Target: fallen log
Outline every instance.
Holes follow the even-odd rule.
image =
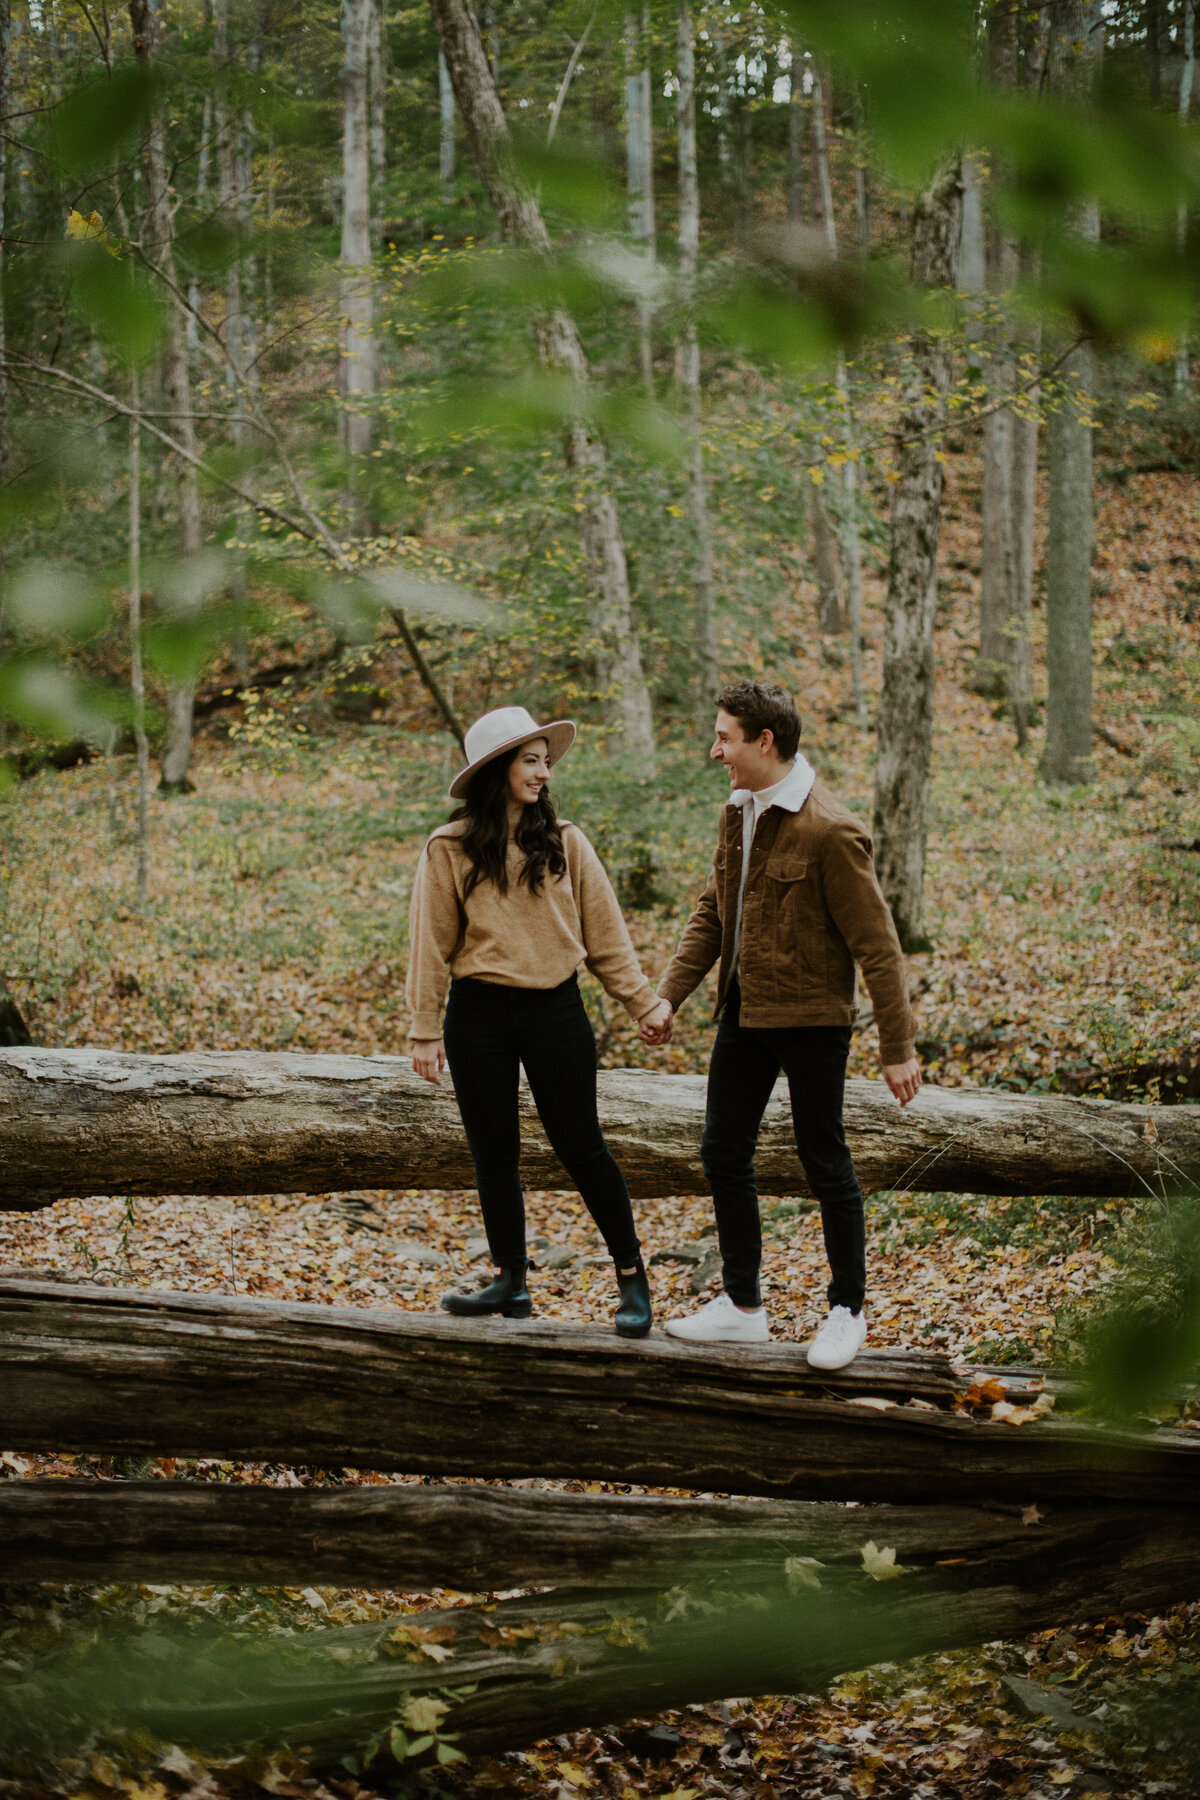
[[[554,1322],[460,1321],[447,1316],[53,1284],[0,1279],[0,1443],[9,1449],[198,1456],[468,1477],[563,1477],[771,1497],[905,1502],[1099,1500],[1197,1505],[1200,1434],[1185,1430],[1094,1429],[1080,1421],[1050,1419],[1013,1429],[944,1410],[954,1382],[948,1362],[900,1353],[866,1353],[834,1377],[810,1369],[798,1344],[729,1348],[689,1345],[661,1335],[636,1343]]]
[[[0,1052],[0,1208],[29,1211],[64,1197],[94,1195],[322,1193],[357,1188],[471,1188],[475,1178],[451,1089],[421,1082],[405,1058],[227,1051],[157,1057],[89,1049],[15,1048]],[[1150,1107],[929,1085],[907,1109],[898,1108],[881,1081],[853,1080],[847,1084],[846,1126],[864,1188],[999,1194],[1120,1195],[1159,1190],[1182,1175],[1200,1174],[1200,1106]],[[699,1157],[705,1077],[623,1069],[600,1073],[601,1122],[635,1197],[707,1192]],[[806,1192],[782,1087],[767,1108],[758,1158],[760,1188],[775,1195]],[[522,1118],[525,1178],[533,1187],[569,1187],[526,1095]]]
[[[1008,1554],[1026,1555],[1030,1533],[1019,1508],[847,1507],[834,1504],[601,1495],[464,1486],[397,1485],[291,1490],[220,1480],[26,1480],[0,1482],[0,1581],[205,1583],[355,1586],[422,1594],[441,1587],[471,1593],[527,1587],[658,1590],[703,1574],[706,1583],[778,1582],[790,1555],[855,1563],[868,1536],[891,1545],[905,1564],[951,1558],[998,1561]],[[1044,1549],[1082,1530],[1076,1515],[1062,1510],[1037,1523]],[[1103,1548],[1109,1528],[1106,1508],[1089,1513]]]
[[[363,1626],[217,1641],[224,1627],[163,1630],[156,1620],[137,1633],[117,1623],[92,1641],[19,1663],[9,1634],[4,1699],[0,1706],[0,1752],[10,1772],[54,1742],[60,1756],[103,1733],[146,1733],[218,1756],[253,1742],[269,1750],[286,1743],[319,1766],[378,1739],[414,1696],[436,1692],[448,1707],[438,1729],[469,1753],[513,1748],[565,1731],[730,1695],[817,1691],[844,1671],[1127,1611],[1163,1610],[1200,1594],[1200,1541],[1184,1512],[1140,1507],[1063,1510],[1027,1528],[1010,1521],[966,1549],[945,1509],[929,1509],[926,1530],[885,1508],[845,1512],[836,1544],[831,1523],[805,1541],[825,1551],[790,1593],[780,1559],[770,1588],[694,1580],[671,1591],[619,1590],[600,1598],[561,1591],[492,1605],[404,1615]],[[897,1578],[879,1583],[867,1574],[862,1553],[867,1539],[899,1551]]]

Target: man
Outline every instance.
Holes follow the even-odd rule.
[[[870,834],[819,781],[798,748],[801,721],[792,699],[778,686],[742,680],[720,692],[712,757],[726,768],[733,792],[722,814],[712,872],[658,990],[673,1010],[665,1022],[641,1033],[647,1043],[669,1042],[675,1012],[719,958],[716,1039],[711,1059],[702,1159],[713,1197],[723,1265],[723,1291],[695,1315],[667,1322],[667,1333],[695,1342],[758,1343],[770,1335],[760,1295],[761,1231],[753,1161],[761,1119],[780,1071],[787,1075],[797,1147],[811,1190],[819,1202],[831,1274],[828,1315],[807,1351],[811,1366],[834,1370],[850,1362],[866,1340],[864,1203],[843,1131],[844,1079],[855,1009],[855,961],[860,965],[875,1008],[884,1078],[901,1106],[910,1102],[921,1086],[901,946],[873,867]]]

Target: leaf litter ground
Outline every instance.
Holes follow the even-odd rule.
[[[1137,478],[1103,493],[1099,538],[1097,785],[1063,795],[1037,785],[1032,751],[1016,754],[1006,720],[969,689],[978,544],[969,480],[952,462],[942,609],[929,880],[932,950],[911,966],[926,1073],[936,1081],[1176,1097],[1196,1094],[1200,917],[1196,637],[1173,566],[1189,567],[1191,483],[1165,476],[1143,494]],[[407,897],[420,840],[443,816],[444,767],[409,681],[398,673],[389,716],[353,731],[322,729],[321,692],[293,697],[239,738],[202,744],[196,797],[154,810],[149,907],[133,908],[129,764],[120,760],[36,779],[0,808],[7,974],[40,1042],[158,1051],[221,1047],[400,1052]],[[1196,1791],[1172,1744],[1173,1695],[1200,1658],[1200,1613],[1185,1607],[1169,1619],[1111,1621],[847,1678],[821,1699],[726,1702],[658,1720],[678,1740],[589,1732],[437,1775],[445,1791],[566,1800],[577,1794],[700,1796],[1183,1794]],[[88,1199],[0,1220],[0,1264],[116,1283],[423,1310],[484,1265],[473,1195],[383,1192],[306,1197]],[[876,1195],[869,1222],[871,1341],[1005,1361],[1049,1356],[1059,1321],[1103,1281],[1122,1203]],[[564,809],[590,831],[619,881],[649,878],[653,904],[629,917],[648,971],[660,970],[707,863],[721,777],[703,767],[703,742],[667,751],[659,794],[628,787],[586,742],[562,782]],[[201,1606],[261,1625],[351,1622],[450,1598],[317,1589],[165,1590],[14,1590],[3,1641],[11,1656],[35,1637],[78,1628],[94,1610]],[[803,586],[775,624],[796,650],[775,669],[802,696],[808,754],[850,803],[869,816],[871,739],[847,714],[844,646],[807,632],[813,596]],[[603,1324],[615,1298],[594,1231],[573,1195],[530,1195],[538,1313]],[[322,1791],[301,1766],[263,1758],[204,1772],[186,1759],[137,1770],[99,1754],[44,1790],[139,1795]],[[804,1339],[822,1315],[825,1273],[818,1221],[802,1200],[768,1198],[765,1297],[776,1337]],[[659,1320],[708,1291],[711,1211],[703,1199],[640,1204]],[[698,996],[667,1051],[643,1052],[628,1023],[590,992],[605,1064],[702,1069],[710,1031]],[[294,1485],[329,1479],[319,1472],[208,1461],[154,1465],[153,1476]],[[1002,1677],[1016,1673],[1070,1694],[1083,1734],[1022,1718]],[[6,1455],[0,1477],[113,1478],[102,1459]],[[751,624],[731,621],[729,664],[760,664]],[[869,1031],[856,1038],[852,1072],[875,1073]],[[879,583],[869,593],[868,656],[877,664]],[[348,1775],[328,1788],[349,1796],[373,1791]]]

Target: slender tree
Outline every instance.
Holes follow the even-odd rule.
[[[1189,114],[1195,74],[1195,15],[1194,0],[1184,0],[1180,35],[1183,57],[1178,108],[1180,123],[1185,124]],[[1174,374],[1174,393],[1176,400],[1182,400],[1190,389],[1190,358],[1187,332],[1185,327],[1180,332],[1177,344]],[[1187,202],[1181,197],[1177,207],[1177,244],[1181,257],[1186,247],[1188,220]]]
[[[376,351],[371,266],[370,149],[368,95],[368,57],[373,0],[343,0],[342,15],[344,58],[341,77],[343,118],[342,146],[343,184],[341,247],[342,292],[341,387],[346,403],[341,415],[341,437],[344,450],[353,458],[364,458],[371,450],[372,422],[367,405],[376,388]]]
[[[145,905],[147,894],[149,832],[148,801],[150,774],[149,748],[145,725],[145,693],[142,645],[141,509],[141,407],[139,378],[135,369],[131,377],[129,428],[129,497],[128,544],[130,683],[137,772],[136,812],[136,895],[139,908]]]
[[[626,72],[625,95],[628,208],[630,235],[642,248],[646,264],[646,277],[637,301],[639,333],[639,359],[643,386],[653,396],[653,309],[650,291],[656,252],[655,202],[653,172],[653,124],[649,60],[650,46],[648,6],[644,6],[640,15],[630,10],[625,21]]]
[[[897,432],[890,528],[890,549],[874,807],[875,853],[881,884],[896,921],[902,945],[911,951],[926,947],[924,879],[932,734],[936,568],[943,484],[939,429],[945,423],[953,353],[943,335],[921,326],[911,337]],[[914,213],[910,271],[914,286],[940,290],[953,285],[961,215],[962,177],[958,160],[940,169],[918,200]]]
[[[805,198],[804,142],[807,122],[801,58],[798,48],[792,46],[789,50],[789,90],[786,155],[786,180],[787,218],[794,224],[801,224],[806,217]]]
[[[175,467],[179,551],[182,557],[194,556],[202,549],[203,535],[196,456],[196,440],[184,319],[176,298],[178,291],[174,246],[174,217],[166,148],[166,125],[160,104],[154,107],[143,149],[144,200],[143,215],[143,248],[147,261],[161,277],[164,290],[164,343],[159,376],[169,415],[171,434],[182,450]],[[159,791],[170,795],[193,790],[190,774],[195,677],[170,683],[167,690],[167,741],[161,768]],[[157,57],[157,21],[152,0],[128,0],[135,56],[142,68],[152,69]]]
[[[719,659],[716,624],[714,564],[702,438],[701,360],[696,315],[696,286],[699,244],[700,204],[696,139],[694,24],[689,0],[681,0],[678,17],[676,118],[678,143],[678,247],[680,288],[685,320],[678,352],[678,375],[688,439],[685,473],[688,515],[693,539],[693,581],[701,706],[708,702],[719,685]]]
[[[453,86],[444,56],[439,50],[438,61],[440,132],[439,145],[439,180],[444,187],[449,187],[454,182],[456,153],[456,117]]]
[[[382,211],[387,170],[386,96],[387,76],[386,0],[372,0],[369,26],[368,49],[368,124],[371,207],[371,232],[373,247],[379,248],[382,229]]]
[[[1094,779],[1092,701],[1093,424],[1090,410],[1095,383],[1095,350],[1088,341],[1077,346],[1063,365],[1058,398],[1050,416],[1047,453],[1046,648],[1047,688],[1046,736],[1040,768],[1043,780],[1060,785],[1080,785]],[[1052,12],[1050,81],[1057,92],[1081,102],[1092,92],[1103,47],[1103,0],[1057,0]],[[1090,199],[1077,206],[1070,228],[1083,240],[1099,240],[1099,209]]]
[[[655,755],[651,706],[634,616],[619,509],[609,481],[606,447],[578,415],[568,419],[563,436],[565,463],[579,476],[578,527],[593,590],[592,625],[597,676],[610,728],[609,749],[626,753],[646,772],[654,770]],[[551,242],[538,204],[512,165],[510,135],[475,19],[464,0],[431,0],[432,11],[472,155],[505,235],[545,256]],[[588,366],[575,323],[563,309],[554,306],[536,322],[538,351],[546,363],[567,373],[582,394],[588,380]]]

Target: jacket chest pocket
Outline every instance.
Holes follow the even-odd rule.
[[[808,877],[808,858],[792,856],[785,856],[768,863],[766,873],[768,880],[785,889],[795,883],[803,881]]]

